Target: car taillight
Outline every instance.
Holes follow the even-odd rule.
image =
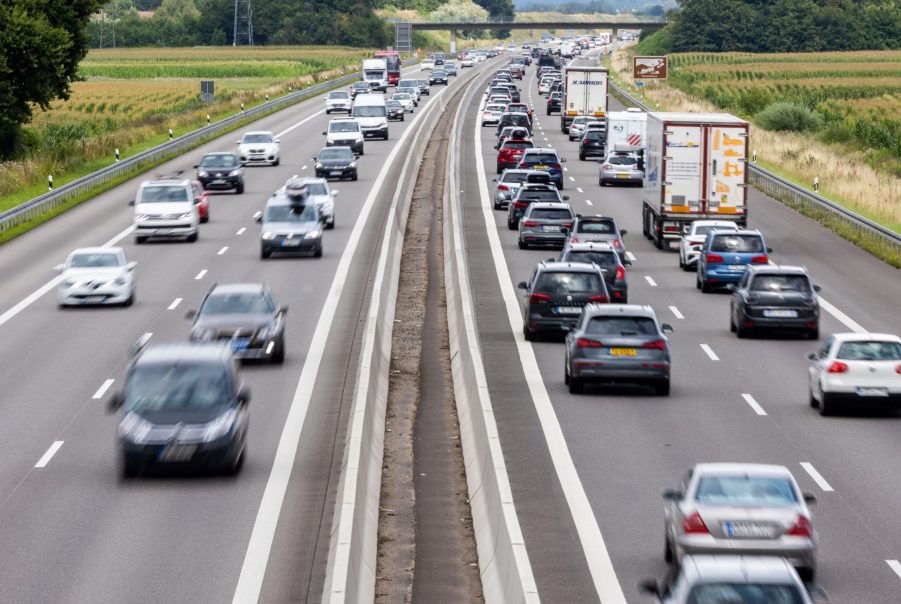
[[[588,301],[594,303],[608,303],[610,298],[606,295],[591,295],[588,297]]]
[[[572,228],[572,223],[563,223],[562,226],[566,228]]]
[[[895,370],[897,374],[901,374],[901,364],[899,364],[896,368],[896,370]]]
[[[528,206],[529,205],[525,202],[521,201],[517,201],[513,203],[514,207],[522,209],[523,208],[527,208]]]
[[[602,165],[602,168],[605,170],[609,170],[613,169],[613,166],[609,164],[606,163]]]
[[[581,143],[584,144],[588,144],[590,141],[590,139],[586,138],[584,139],[582,139]]]
[[[764,255],[760,255],[752,258],[752,261],[751,259],[752,264],[768,264],[768,256]]]
[[[625,277],[625,271],[623,266],[619,266],[617,269],[616,274],[616,279],[624,279]]]
[[[498,190],[503,191],[509,191],[509,188],[505,185],[501,184],[499,185],[498,186]]]
[[[706,259],[707,262],[716,263],[723,262],[724,258],[720,255],[716,254],[707,254]]]
[[[551,168],[559,170],[560,168],[561,170],[561,166],[559,163],[555,163],[550,165]]]
[[[619,239],[615,239],[613,242],[613,244],[614,248],[619,249],[623,248],[622,247],[622,243]]]
[[[687,534],[708,534],[709,530],[698,512],[694,512],[693,514],[683,520],[683,531]]]
[[[664,340],[657,340],[659,341],[647,342],[641,348],[650,349],[665,350],[666,344]]]
[[[830,364],[827,370],[828,373],[836,374],[841,373],[847,373],[849,368],[847,364],[839,361],[835,361]]]
[[[530,303],[548,303],[550,300],[550,295],[546,294],[538,293],[533,293],[530,297]]]
[[[812,537],[812,526],[810,521],[806,516],[799,515],[794,525],[787,531],[787,535],[803,537]]]
[[[538,226],[538,223],[534,221],[527,221],[529,220],[521,222],[523,223],[521,224],[526,227],[533,227]]]
[[[584,338],[578,338],[576,342],[576,348],[597,348],[604,347],[602,343],[597,341]]]

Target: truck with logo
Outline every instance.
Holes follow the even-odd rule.
[[[383,58],[377,59],[365,59],[362,66],[363,80],[370,84],[371,89],[382,92],[386,92],[389,84],[388,79],[388,70],[387,61]]]
[[[608,98],[608,70],[604,67],[570,66],[564,69],[563,82],[563,95],[561,111],[561,132],[568,133],[569,126],[575,117],[582,116],[594,116],[600,121],[605,121],[607,116]]]
[[[647,117],[647,146],[644,197],[642,206],[643,234],[661,249],[677,246],[682,236],[687,233],[693,221],[701,219],[731,220],[741,228],[747,227],[747,192],[748,122],[729,114],[710,113],[648,112]]]

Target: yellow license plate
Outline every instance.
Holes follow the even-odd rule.
[[[548,166],[544,165],[537,165],[533,166],[533,168],[539,170],[543,170],[548,168]]]
[[[613,356],[637,356],[637,349],[633,348],[611,348],[609,353]]]
[[[618,178],[629,178],[629,174],[624,174],[620,173],[615,175]]]

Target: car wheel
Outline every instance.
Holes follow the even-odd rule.
[[[571,376],[568,385],[568,389],[571,394],[582,394],[584,391],[584,384],[582,380]]]
[[[737,331],[736,326],[736,324],[734,320],[734,316],[731,312],[730,315],[730,331],[734,333]]]
[[[276,158],[274,162],[273,161],[273,166],[279,166],[280,164],[280,158]]]
[[[702,280],[700,283],[700,287],[702,292],[705,293],[710,293],[711,291],[711,286],[706,283]]]
[[[284,362],[285,354],[285,346],[284,339],[281,339],[278,343],[276,349],[274,353],[271,357],[271,362],[277,364],[281,364]]]
[[[820,404],[815,397],[812,388],[809,388],[809,399],[808,403],[811,408],[819,408]]]
[[[516,230],[517,226],[516,223],[509,220],[507,221],[508,229],[511,230]]]
[[[134,478],[139,474],[141,465],[140,461],[123,454],[121,455],[120,464],[121,473],[123,478]]]
[[[500,210],[501,208],[501,206],[496,202],[494,202],[493,205],[493,209],[496,210]]]
[[[244,192],[244,183],[242,182],[237,185],[236,190],[236,194],[243,194]]]
[[[818,327],[810,329],[807,333],[807,337],[812,340],[818,340],[819,338],[819,329]]]
[[[568,369],[568,365],[565,361],[564,372],[564,381],[565,385],[569,385],[570,383],[570,375]]]
[[[816,573],[815,568],[811,567],[806,567],[802,568],[798,568],[797,571],[800,579],[805,583],[811,583],[814,581]]]
[[[246,443],[242,445],[242,446],[236,458],[230,463],[226,463],[223,474],[234,476],[239,474],[243,468],[245,457]]]
[[[534,340],[535,335],[533,331],[531,330],[524,324],[523,327],[523,334],[524,338],[526,341],[530,341]]]
[[[584,161],[586,160],[586,156],[583,154],[579,154],[579,157],[580,161]]]
[[[519,249],[523,250],[528,248],[528,244],[521,240],[520,241],[519,239],[518,244]]]
[[[656,396],[668,396],[670,393],[670,379],[666,379],[656,382],[653,386]]]
[[[357,181],[358,180],[358,176],[356,171],[355,171],[352,176],[351,180],[353,181]]]
[[[271,251],[268,250],[264,248],[262,248],[260,254],[261,259],[268,259],[271,255]]]
[[[326,113],[328,116],[331,112],[331,110],[329,109],[328,110],[327,108]]]
[[[503,171],[501,167],[499,165],[497,166],[496,167],[496,174],[501,174],[502,170]]]
[[[835,404],[830,401],[830,396],[825,391],[822,395],[822,399],[820,403],[819,410],[821,416],[830,416],[834,414],[835,410]]]
[[[333,230],[335,227],[335,220],[333,217],[332,220],[328,222],[327,221],[326,228],[328,230]]]
[[[601,179],[599,179],[598,183],[600,187],[602,187],[606,186],[606,183]]]
[[[696,289],[701,289],[702,286],[701,285],[700,277],[699,275],[696,279]]]
[[[402,115],[400,121],[403,121],[401,122],[405,121],[405,117],[403,116]]]
[[[204,224],[208,223],[210,219],[209,214],[207,214],[207,215],[202,218],[201,218],[200,222]]]
[[[197,241],[199,236],[199,231],[195,230],[196,231],[187,237],[187,241],[192,243]]]
[[[323,249],[321,245],[320,246],[314,254],[314,257],[317,258],[321,258],[323,255]]]
[[[740,339],[744,339],[749,337],[750,333],[750,329],[743,327],[740,323],[736,323],[736,328],[735,332],[737,337]]]
[[[664,556],[665,561],[670,564],[673,562],[674,558],[673,550],[672,546],[668,537],[665,537],[665,541]]]
[[[136,292],[133,288],[129,296],[123,304],[123,306],[128,307],[132,306],[134,302],[136,297]]]
[[[146,242],[146,237],[144,236],[136,236],[135,239],[135,244],[138,245],[142,244]]]
[[[683,258],[681,253],[680,251],[679,258],[679,266],[683,271],[686,270],[686,266],[683,260]]]

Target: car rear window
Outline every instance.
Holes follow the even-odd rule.
[[[554,294],[588,294],[600,291],[606,291],[600,278],[596,273],[580,272],[544,272],[539,277],[535,288],[535,292]]]
[[[896,342],[876,341],[854,341],[841,344],[836,357],[843,360],[866,360],[870,361],[881,360],[888,360],[892,361],[901,360],[901,344]]]
[[[509,140],[504,143],[502,148],[507,149],[524,149],[533,148],[534,144],[529,141],[525,141]]]
[[[577,227],[577,232],[588,233],[615,234],[615,229],[613,223],[609,221],[584,221],[580,220]]]
[[[613,165],[629,166],[637,164],[637,159],[632,157],[624,156],[615,156],[607,158],[606,163]]]
[[[657,327],[653,320],[648,317],[605,316],[592,318],[585,329],[588,334],[601,335],[618,335],[625,336],[648,335],[658,335]]]
[[[262,314],[274,312],[274,308],[268,296],[262,294],[246,293],[214,293],[207,297],[200,310],[200,315],[229,314]]]
[[[583,135],[583,139],[596,140],[603,140],[601,131],[597,130],[589,130]]]
[[[560,163],[556,155],[552,153],[531,153],[524,156],[522,161],[535,164],[553,164]]]
[[[525,190],[520,192],[519,199],[529,201],[560,201],[561,198],[557,192],[552,190]]]
[[[754,277],[750,287],[751,291],[766,292],[788,292],[809,293],[811,289],[808,278],[804,275],[766,274],[759,274]]]
[[[614,268],[618,267],[619,263],[615,252],[589,251],[571,251],[566,253],[561,260],[565,261],[584,262],[593,263],[604,268]]]
[[[755,253],[764,251],[764,247],[762,239],[758,236],[750,235],[725,235],[721,236],[715,236],[711,244],[711,251],[719,252],[742,253]]]
[[[797,503],[797,498],[791,483],[786,477],[756,476],[744,474],[742,475],[713,475],[701,477],[694,497],[698,502],[711,505],[762,507],[789,505]]]
[[[715,230],[736,230],[736,227],[725,226],[721,225],[716,226],[708,225],[703,225],[695,227],[695,235],[705,235],[709,232]]]
[[[529,218],[533,219],[550,220],[565,220],[572,219],[572,214],[570,210],[566,209],[535,209],[529,214]]]
[[[716,582],[695,585],[691,590],[687,600],[687,604],[801,604],[805,601],[799,592],[797,586],[789,584],[759,583],[738,583]]]

